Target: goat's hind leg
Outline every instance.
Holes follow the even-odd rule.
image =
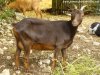
[[[62,48],[64,49],[61,49],[62,57],[63,64],[66,64],[66,60],[67,56],[66,52],[66,48]]]
[[[19,43],[21,42],[17,41],[17,47],[15,55],[15,61],[16,69],[19,69],[20,59],[19,60],[20,57],[21,49],[19,45],[21,44]]]
[[[25,44],[24,42],[24,63],[25,71],[28,72],[29,72],[29,60],[30,48],[29,44],[30,46],[30,44],[26,42]]]

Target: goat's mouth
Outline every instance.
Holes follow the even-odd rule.
[[[78,21],[80,20],[73,20],[72,23],[73,26],[79,26],[81,24],[82,20]]]
[[[73,22],[75,21],[72,22],[73,26],[77,26],[81,24],[78,22]]]

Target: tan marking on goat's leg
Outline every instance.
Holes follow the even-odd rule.
[[[54,57],[52,63],[52,71],[56,66],[56,62],[57,64],[58,57],[60,50],[61,49],[57,48],[54,50]]]

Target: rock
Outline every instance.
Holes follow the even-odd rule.
[[[31,64],[31,67],[34,68],[35,68],[35,65]]]
[[[80,38],[82,40],[87,40],[86,36],[82,35],[76,35],[76,37]]]
[[[11,74],[14,75],[16,75],[16,73]]]
[[[44,68],[43,67],[42,72],[51,72],[51,68],[52,67],[48,66]]]
[[[9,48],[5,47],[2,49],[6,50]]]
[[[43,63],[48,64],[50,64],[50,59],[46,59],[46,61],[45,59]]]
[[[10,75],[10,73],[9,69],[5,69],[1,72],[3,73],[0,73],[0,75]]]
[[[89,39],[83,41],[87,42],[86,43],[90,42],[92,40],[87,40]]]
[[[11,24],[8,24],[8,29],[11,30],[12,30]]]
[[[90,55],[91,54],[91,50],[86,48],[87,49],[84,49],[82,50]]]
[[[84,31],[82,27],[78,28],[79,33],[84,33]]]
[[[15,62],[13,62],[12,65],[15,66]]]
[[[43,64],[42,61],[39,61],[38,64],[41,65]]]
[[[2,24],[6,26],[9,25],[5,22]]]
[[[9,44],[13,44],[14,42],[12,39],[10,42],[9,40]]]
[[[34,51],[30,50],[30,54],[32,54],[32,52]]]
[[[72,49],[77,49],[78,51],[79,47],[78,45],[77,45],[73,45]]]
[[[54,53],[49,54],[50,57],[52,58],[54,55]]]
[[[13,34],[9,33],[8,36],[11,37],[12,35]]]
[[[40,60],[40,64],[43,64],[41,63],[46,64],[50,64],[50,59],[43,59],[45,60]]]
[[[0,48],[0,54],[4,54],[4,50]]]
[[[10,60],[11,58],[11,56],[7,56],[7,59]]]
[[[3,68],[5,68],[5,65],[0,65],[0,69]]]
[[[82,35],[80,37],[81,40],[87,40],[86,36]]]
[[[100,43],[98,42],[93,42],[93,45],[98,46],[100,46]]]
[[[21,13],[15,13],[16,17],[17,20],[21,20],[22,19],[26,17]]]
[[[20,74],[22,72],[18,70],[17,69],[16,74]]]
[[[78,56],[81,56],[81,54],[78,54]]]
[[[41,66],[40,64],[40,68],[46,68],[46,64],[42,64]]]

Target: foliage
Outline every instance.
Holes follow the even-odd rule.
[[[73,8],[74,6],[73,5],[79,6],[77,7],[79,8],[84,5],[88,5],[87,6],[85,9],[85,13],[90,15],[91,14],[100,14],[99,11],[100,13],[99,7],[100,9],[100,0],[53,0],[52,3],[52,7],[56,14],[65,14],[66,12],[70,12]]]
[[[63,67],[66,69],[64,69],[62,74],[62,67],[61,66],[57,67],[55,71],[54,70],[53,75],[99,75],[100,73],[100,64],[95,63],[98,61],[94,61],[96,60],[89,58],[91,57],[82,56],[84,57],[80,57],[72,62],[73,63],[67,63],[67,66]]]
[[[15,1],[13,0],[0,0],[0,10],[6,5],[10,2]]]
[[[9,20],[15,16],[14,11],[15,10],[5,9],[1,12],[0,13],[0,20],[5,19],[5,20]]]

